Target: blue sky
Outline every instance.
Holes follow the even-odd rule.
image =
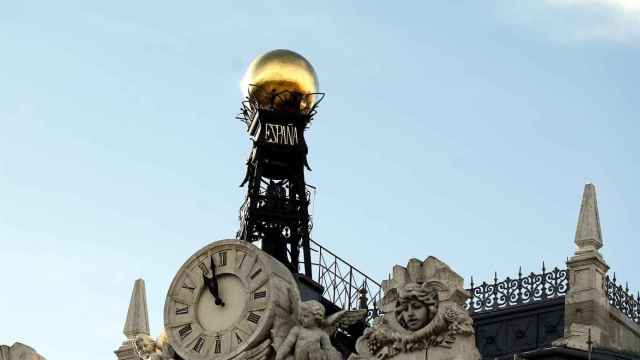
[[[496,270],[501,278],[522,271],[539,271],[543,259],[548,266],[561,266],[574,249],[573,240],[583,185],[592,181],[597,187],[605,247],[601,251],[619,279],[640,290],[636,263],[640,247],[636,220],[640,214],[638,96],[640,52],[640,5],[634,0],[596,0],[397,2],[191,2],[0,1],[0,344],[27,343],[50,359],[115,359],[112,351],[118,348],[134,279],[145,278],[153,334],[160,332],[165,293],[175,272],[190,255],[209,242],[234,236],[245,188],[239,188],[250,144],[241,123],[234,119],[242,99],[238,83],[252,58],[273,48],[288,48],[303,54],[314,65],[327,96],[307,136],[310,148],[308,181],[317,187],[313,238],[375,278],[384,279],[394,264],[435,254],[466,278],[490,279]]]

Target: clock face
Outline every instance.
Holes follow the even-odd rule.
[[[282,284],[292,282],[292,277],[283,265],[247,242],[239,240],[222,240],[208,245],[189,258],[176,275],[168,291],[164,314],[166,331],[169,341],[180,356],[188,360],[209,359],[229,359],[263,339],[270,329],[274,314],[274,303],[283,299],[273,292],[282,294]],[[218,302],[207,283],[207,279],[216,283]],[[297,300],[297,289],[294,299],[286,299],[286,302]]]

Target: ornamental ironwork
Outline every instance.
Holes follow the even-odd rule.
[[[605,279],[605,289],[609,303],[633,321],[640,324],[640,292],[635,296],[629,292],[628,284],[623,288],[622,284],[617,284],[615,272],[612,279],[607,275]]]
[[[266,110],[283,112],[301,112],[309,118],[309,122],[317,113],[317,108],[319,104],[325,97],[325,93],[315,93],[303,94],[293,91],[285,90],[277,92],[270,92],[262,87],[253,84],[249,86],[249,95],[241,104],[240,113],[235,117],[245,124],[248,130],[251,128],[253,121],[258,115],[259,110],[263,109]]]
[[[303,94],[293,91],[270,92],[258,86],[251,86],[246,99],[242,104],[241,114],[237,117],[247,125],[247,131],[252,141],[252,151],[246,163],[247,167],[241,186],[248,185],[245,201],[240,210],[240,227],[236,238],[261,244],[261,249],[283,263],[294,273],[299,272],[298,265],[301,257],[303,265],[302,271],[306,276],[311,277],[309,238],[312,225],[309,212],[310,199],[305,179],[305,168],[310,169],[307,160],[308,147],[304,137],[304,133],[316,112],[318,104],[322,98],[322,94]]]
[[[568,275],[568,270],[555,267],[550,271],[547,271],[543,262],[541,274],[532,272],[528,275],[523,275],[520,268],[517,278],[508,277],[504,280],[498,281],[497,274],[494,274],[494,278],[492,283],[483,282],[477,286],[474,285],[473,277],[471,279],[471,288],[467,290],[471,293],[471,298],[467,301],[466,306],[467,310],[471,313],[485,312],[497,310],[509,307],[540,302],[565,296],[569,288]]]
[[[368,309],[368,319],[379,316],[380,311],[377,307],[382,295],[382,289],[380,284],[344,260],[314,241],[310,239],[311,251],[312,278],[323,287],[323,291],[322,296],[336,305],[345,310],[356,309]]]

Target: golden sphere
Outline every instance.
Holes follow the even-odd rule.
[[[255,58],[250,64],[243,78],[241,86],[244,95],[252,95],[250,85],[254,85],[258,86],[266,93],[279,93],[285,91],[297,93],[304,95],[318,92],[318,81],[316,73],[313,67],[304,57],[297,53],[290,50],[282,49],[278,49],[270,51]],[[314,96],[308,97],[301,106],[310,106],[314,101]]]

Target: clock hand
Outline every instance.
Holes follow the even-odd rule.
[[[219,288],[217,279],[216,275],[215,264],[212,255],[210,259],[211,261],[211,266],[212,278],[208,278],[203,272],[204,283],[206,284],[209,291],[215,299],[215,304],[220,306],[224,306],[226,304],[222,300],[219,294]]]

